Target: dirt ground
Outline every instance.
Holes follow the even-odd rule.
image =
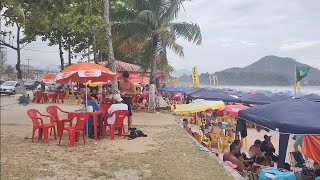
[[[26,116],[26,111],[31,108],[36,108],[45,114],[45,108],[50,104],[32,104],[25,106],[16,104],[16,97],[5,96],[1,96],[1,179],[132,179],[130,180],[142,179],[235,179],[219,163],[208,154],[199,150],[196,146],[196,142],[188,136],[186,132],[178,125],[176,117],[170,114],[141,112],[135,113],[133,122],[134,126],[149,136],[130,140],[126,140],[118,136],[113,142],[108,135],[106,139],[95,141],[87,139],[87,144],[83,146],[83,141],[79,141],[74,148],[70,148],[66,131],[60,147],[57,140],[50,136],[48,144],[44,144],[42,140],[32,143],[30,138],[32,130],[32,124],[30,119]],[[64,105],[59,105],[63,110],[72,111],[79,108],[68,101]]]

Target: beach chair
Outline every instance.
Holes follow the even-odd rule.
[[[105,117],[103,121],[103,127],[102,131],[103,137],[106,137],[106,127],[108,126],[110,130],[110,134],[111,140],[114,140],[115,128],[118,128],[118,132],[120,136],[123,135],[124,139],[126,138],[125,129],[123,122],[126,116],[127,118],[128,114],[128,110],[117,110],[119,111],[115,111],[110,115]],[[108,118],[113,116],[114,114],[116,117],[115,123],[113,124],[108,124],[107,121]]]
[[[63,131],[67,131],[69,134],[70,147],[74,147],[75,141],[78,141],[79,136],[82,131],[84,144],[86,143],[85,132],[85,128],[84,128],[86,123],[92,115],[85,113],[77,113],[77,121],[75,126],[73,126],[67,127],[62,130],[62,133],[60,137],[59,138],[59,145],[60,145],[62,137]]]
[[[218,148],[219,150],[220,148],[220,140],[219,142],[220,135],[212,133],[209,133],[209,136],[211,140],[211,145],[216,144]]]
[[[45,144],[46,143],[48,143],[48,132],[51,127],[54,131],[54,137],[56,140],[55,126],[54,122],[52,120],[49,115],[45,115],[39,112],[38,110],[34,109],[29,109],[27,112],[27,114],[31,119],[33,123],[32,140],[33,143],[34,141],[34,135],[37,129],[38,131],[38,139],[39,141],[42,137],[43,134]],[[43,120],[43,116],[44,117],[50,118],[50,123],[48,124],[44,124]],[[39,115],[41,116],[38,116]]]
[[[196,139],[199,143],[204,145],[210,149],[211,149],[211,142],[209,138],[204,137],[201,135],[197,133],[198,134],[195,134]]]
[[[231,137],[227,136],[220,136],[221,143],[220,141],[221,145],[220,143],[220,149],[223,154],[225,150],[229,145],[229,138]]]

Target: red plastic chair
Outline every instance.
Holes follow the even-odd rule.
[[[46,101],[45,94],[42,92],[37,92],[36,95],[36,103],[40,103],[41,100],[41,103],[45,103]]]
[[[60,145],[62,137],[63,131],[67,131],[69,134],[70,147],[74,147],[75,141],[78,140],[79,136],[81,132],[83,133],[83,137],[84,145],[86,141],[85,134],[85,124],[87,120],[91,117],[91,115],[87,113],[77,113],[77,121],[75,126],[68,127],[64,128],[60,137],[59,138],[59,145]]]
[[[61,137],[63,132],[63,130],[65,127],[65,123],[69,123],[69,126],[72,126],[72,122],[74,118],[77,115],[72,115],[70,112],[64,111],[57,106],[48,106],[46,109],[46,110],[50,115],[51,120],[55,123],[56,123],[57,127],[58,137]],[[67,119],[60,119],[58,115],[58,112],[65,113],[69,116],[68,117]],[[51,136],[51,131],[50,134]]]
[[[43,135],[45,144],[46,143],[48,143],[48,132],[49,128],[54,130],[54,138],[56,139],[55,127],[54,123],[51,119],[50,116],[42,114],[37,110],[35,109],[29,109],[27,112],[28,116],[32,119],[33,125],[32,138],[32,142],[34,142],[34,135],[37,129],[38,131],[38,137],[39,141],[42,137],[42,133]],[[38,114],[43,117],[49,117],[50,119],[50,123],[48,124],[44,124],[42,118],[38,116]]]
[[[115,140],[114,139],[115,128],[119,128],[118,129],[119,136],[123,135],[124,139],[126,138],[125,129],[123,122],[126,116],[128,116],[128,110],[119,110],[115,111],[110,115],[104,118],[103,124],[103,128],[102,131],[103,137],[106,137],[106,127],[107,125],[110,129],[110,134],[111,140]],[[107,121],[108,118],[114,115],[114,114],[116,115],[116,119],[114,124],[108,124]]]
[[[103,114],[106,114],[108,110],[111,106],[113,104],[100,104],[100,112],[101,110]]]
[[[56,103],[59,103],[59,100],[61,100],[61,103],[64,103],[65,93],[63,92],[58,92],[57,99],[56,98]]]

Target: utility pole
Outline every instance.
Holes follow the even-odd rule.
[[[30,60],[31,62],[31,59],[26,59],[27,62],[28,60],[28,72],[27,70],[28,74],[28,78],[30,78],[29,63]]]

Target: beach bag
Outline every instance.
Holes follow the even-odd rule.
[[[129,138],[132,139],[134,139],[138,137],[146,137],[148,136],[144,134],[141,130],[137,130],[136,128],[132,128],[128,129],[130,130]]]
[[[266,168],[261,170],[259,174],[259,180],[296,180],[296,177],[294,173],[293,172],[282,169],[280,169],[273,167],[269,167],[271,168]]]

